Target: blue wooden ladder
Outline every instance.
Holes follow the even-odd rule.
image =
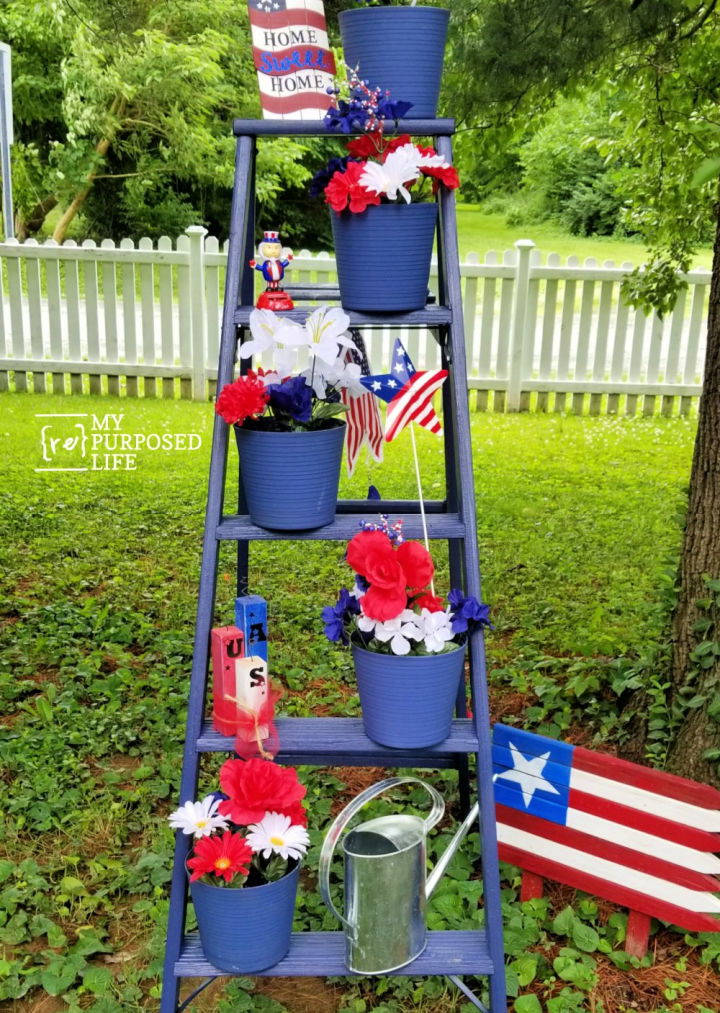
[[[449,739],[432,749],[399,751],[380,747],[364,735],[361,720],[353,718],[280,718],[277,723],[282,748],[277,760],[289,764],[436,768],[457,767],[462,808],[470,810],[468,754],[476,754],[485,923],[484,930],[430,932],[427,948],[420,957],[394,975],[447,975],[479,1009],[486,1009],[462,981],[461,976],[488,976],[491,1013],[506,1013],[503,946],[484,644],[481,631],[471,636],[469,648],[473,718],[468,720],[463,687],[457,701],[457,715]],[[450,585],[481,599],[458,248],[454,194],[442,187],[439,194],[438,246],[439,304],[405,314],[349,313],[352,327],[429,327],[438,343],[449,377],[443,388],[446,499],[425,502],[430,538],[448,541]],[[246,514],[239,482],[237,514],[223,513],[229,427],[215,416],[180,801],[197,798],[199,756],[205,751],[233,753],[233,740],[219,735],[204,714],[220,542],[236,541],[238,594],[248,593],[249,542],[280,538],[347,541],[359,530],[359,521],[385,513],[404,520],[403,534],[414,539],[423,536],[418,501],[339,501],[334,522],[317,530],[284,535],[254,526]],[[234,126],[237,145],[223,320],[217,380],[218,390],[233,380],[238,340],[242,340],[254,302],[254,272],[247,266],[254,253],[255,163],[258,136],[327,136],[322,122],[236,120]],[[221,973],[206,960],[197,935],[184,933],[188,891],[184,865],[191,839],[178,831],[176,838],[161,1007],[161,1013],[173,1013],[188,1008],[194,997]],[[277,965],[261,973],[265,976],[346,976],[342,932],[295,932],[289,954]],[[454,121],[441,119],[388,122],[385,130],[435,138],[436,151],[451,163]],[[338,300],[338,290],[309,286],[292,291],[296,299]],[[207,979],[181,1002],[179,985],[182,977]],[[306,308],[289,312],[294,319],[305,320]]]

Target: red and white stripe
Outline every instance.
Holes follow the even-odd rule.
[[[432,398],[442,385],[448,374],[446,370],[436,371],[416,371],[395,398],[388,403],[385,440],[389,442],[411,421],[434,433],[442,433],[442,426],[432,404]]]
[[[286,9],[267,12],[259,10],[248,0],[249,16],[252,36],[253,54],[256,66],[260,67],[263,53],[271,54],[279,60],[296,50],[324,50],[326,54],[325,64],[334,69],[334,62],[329,46],[323,0],[285,0]],[[264,118],[316,120],[324,116],[331,102],[326,90],[333,82],[333,72],[313,68],[289,72],[268,74],[258,70],[258,83],[263,114]],[[290,34],[312,30],[312,41],[296,43]]]
[[[572,752],[567,809],[547,790],[547,784],[567,785],[567,769],[563,778],[558,773],[559,764],[546,763],[538,778],[538,792],[544,782],[543,805],[562,822],[525,812],[521,788],[504,779],[505,790],[517,791],[518,806],[496,804],[500,858],[528,871],[595,894],[613,902],[693,931],[720,931],[720,898],[714,895],[720,891],[720,859],[716,853],[720,848],[720,792],[704,785],[577,747]],[[516,745],[525,756],[544,756],[543,737],[520,732],[523,740]],[[510,750],[497,742],[493,746],[494,770],[514,768]]]
[[[341,398],[344,404],[348,405],[348,410],[345,415],[346,425],[346,446],[348,475],[352,476],[360,450],[365,442],[368,447],[368,453],[379,463],[383,458],[383,427],[377,400],[371,392],[352,398],[344,388],[341,392]]]

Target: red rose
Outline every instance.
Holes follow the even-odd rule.
[[[382,134],[378,131],[368,133],[364,134],[350,141],[346,145],[346,149],[352,157],[366,159],[380,154],[384,149]]]
[[[229,424],[241,424],[248,418],[261,416],[270,397],[262,381],[251,371],[246,375],[240,377],[232,383],[225,385],[217,399],[215,410]]]
[[[220,784],[222,791],[230,797],[221,802],[219,808],[220,813],[236,824],[246,826],[262,819],[268,810],[290,816],[295,821],[301,808],[299,803],[306,793],[306,789],[298,780],[297,772],[292,768],[284,768],[268,760],[254,758],[247,761],[232,759],[225,762],[220,769]]]
[[[404,541],[397,550],[397,558],[404,572],[407,586],[414,590],[425,588],[432,580],[434,573],[434,565],[429,552],[418,541]]]
[[[387,556],[392,557],[394,549],[387,535],[380,531],[363,531],[354,536],[348,544],[346,556],[347,562],[354,571],[362,576],[367,576],[365,569],[368,552],[382,552]]]
[[[382,622],[396,618],[407,606],[407,595],[404,588],[397,587],[388,589],[377,586],[371,585],[361,600],[362,612],[370,619]]]
[[[429,592],[426,592],[416,598],[413,604],[420,608],[424,608],[431,612],[445,611],[445,603],[443,599],[438,596],[434,595]]]
[[[363,576],[374,586],[389,590],[395,588],[405,591],[406,583],[405,574],[395,552],[388,553],[381,549],[372,549],[365,555]]]
[[[335,211],[341,212],[348,206],[350,211],[356,213],[364,211],[368,205],[380,205],[380,196],[371,192],[358,182],[365,168],[366,162],[348,162],[345,172],[335,172],[325,188],[326,201]]]

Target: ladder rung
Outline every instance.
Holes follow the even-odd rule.
[[[346,311],[350,321],[350,326],[391,327],[424,326],[428,327],[448,325],[452,322],[452,311],[447,306],[427,306],[423,309],[404,313],[366,313],[350,310]],[[235,325],[247,325],[254,306],[238,306],[234,314]],[[277,314],[303,323],[312,307],[297,307],[292,310]]]
[[[323,119],[314,120],[276,120],[268,119],[258,120],[236,119],[232,122],[235,136],[300,136],[344,139],[345,135],[329,132]],[[455,129],[455,120],[450,118],[402,119],[398,121],[388,120],[383,121],[384,132],[388,135],[406,133],[412,136],[451,136]]]
[[[400,969],[386,973],[394,976],[455,975],[487,975],[493,973],[493,964],[489,954],[484,930],[470,931],[448,931],[428,931],[428,942],[425,950],[416,960]],[[259,972],[252,972],[252,977],[327,976],[346,976],[350,974],[345,963],[345,946],[343,932],[305,932],[293,933],[290,951],[284,959],[274,966]],[[184,938],[179,960],[175,964],[175,975],[179,977],[227,976],[228,972],[219,971],[205,959],[198,935],[189,933]]]
[[[327,717],[280,717],[276,722],[280,743],[279,762],[295,765],[301,764],[332,766],[334,761],[343,766],[382,766],[430,768],[451,767],[457,755],[477,752],[478,741],[471,719],[454,719],[449,737],[439,745],[423,749],[393,749],[379,745],[366,737],[361,718]],[[234,738],[223,736],[213,728],[212,722],[207,720],[196,746],[199,752],[234,752]]]
[[[248,515],[225,515],[216,530],[216,538],[223,540],[348,540],[359,531],[361,522],[367,520],[368,512],[339,514],[332,523],[316,529],[299,531],[278,531],[265,529],[252,523]],[[462,539],[465,534],[465,525],[458,513],[430,514],[426,517],[429,539]],[[393,514],[393,520],[403,519],[403,535],[408,538],[422,538],[423,534],[421,515],[415,514]],[[375,508],[374,512],[381,512]]]

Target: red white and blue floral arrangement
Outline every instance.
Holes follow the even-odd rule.
[[[364,522],[362,530],[348,542],[346,561],[356,573],[353,589],[341,588],[336,605],[323,608],[322,617],[327,638],[333,642],[353,643],[373,652],[398,655],[429,655],[446,653],[465,643],[467,636],[476,629],[489,626],[489,606],[457,589],[451,590],[446,600],[434,594],[433,580],[435,569],[431,555],[420,542],[403,539],[401,520],[392,525],[385,516],[379,524]]]
[[[350,397],[359,397],[367,392],[360,382],[361,367],[348,359],[347,351],[356,349],[352,339],[346,334],[350,318],[339,308],[329,308],[323,305],[314,310],[302,325],[265,309],[254,309],[249,318],[251,339],[242,343],[239,350],[241,360],[261,355],[267,366],[251,370],[223,388],[216,401],[216,412],[230,424],[279,431],[306,431],[326,427],[328,421],[345,412],[348,406],[341,401],[341,391],[345,389]]]

